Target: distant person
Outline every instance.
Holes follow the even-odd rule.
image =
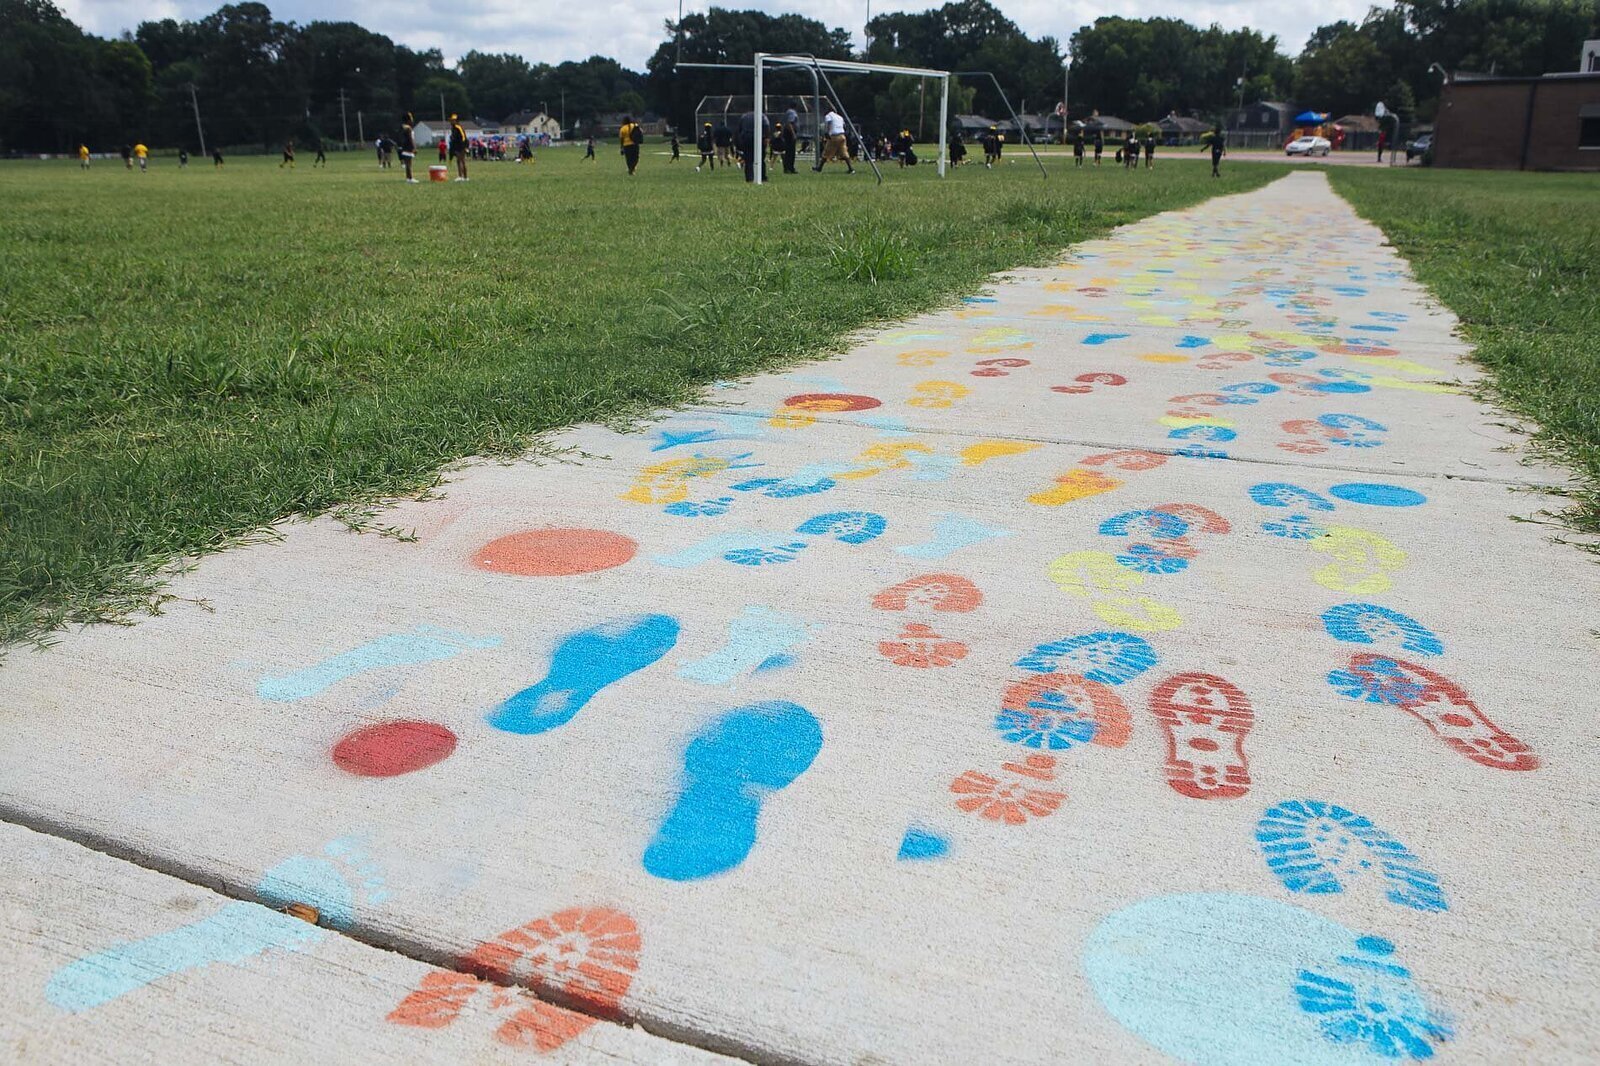
[[[638,165],[644,137],[642,126],[629,115],[624,115],[622,125],[619,130],[619,140],[629,176],[634,176]]]
[[[316,146],[317,150],[313,163],[313,167],[321,166],[326,168],[327,160],[324,144],[319,138]]]
[[[137,160],[138,166],[141,172],[146,172],[149,150],[147,146],[142,143],[136,143],[133,148],[133,154]]]
[[[796,124],[788,119],[788,115],[796,113],[791,109],[773,137],[782,163],[783,174],[796,174],[796,152],[799,138]]]
[[[374,142],[377,158],[377,162],[380,169],[386,168],[388,164],[386,157],[385,144],[384,138],[380,135]]]
[[[966,160],[967,150],[960,130],[955,130],[949,146],[949,162],[952,168],[958,166]]]
[[[1093,142],[1094,152],[1094,165],[1098,168],[1101,164],[1102,156],[1104,148],[1104,133],[1102,129],[1096,129]]]
[[[1073,131],[1072,140],[1075,167],[1081,168],[1085,162],[1085,135],[1082,128],[1078,127]]]
[[[189,156],[186,149],[180,148],[178,156],[180,169],[186,169],[189,161]]]
[[[733,131],[724,117],[719,123],[713,134],[713,141],[716,149],[718,162],[725,167],[732,165],[731,153],[733,142]]]
[[[1142,140],[1145,169],[1149,169],[1153,168],[1153,162],[1156,146],[1156,138],[1153,132],[1147,131]]]
[[[829,161],[842,160],[847,168],[847,173],[855,173],[851,162],[846,134],[846,124],[842,116],[830,105],[822,120],[822,134],[825,138],[822,159],[812,167],[815,172],[820,172]]]
[[[1388,136],[1386,131],[1380,129],[1377,141],[1377,162],[1381,164],[1383,161],[1383,156],[1388,144]]]
[[[596,160],[596,141],[592,132],[588,138],[586,144],[586,153],[584,157],[585,160]]]
[[[80,169],[87,170],[90,168],[90,153],[87,145],[80,144],[77,152],[80,164]]]
[[[712,123],[705,121],[697,139],[697,148],[700,154],[700,161],[695,168],[696,172],[700,172],[703,167],[715,168],[713,131]]]
[[[132,146],[128,144],[124,144],[120,150],[120,155],[124,162],[126,169],[131,170],[133,166],[132,159]]]
[[[285,140],[282,150],[282,159],[280,163],[280,169],[286,166],[293,169],[295,165],[295,156],[293,139]]]
[[[212,154],[214,169],[224,167],[224,158],[220,148],[214,148]]]
[[[982,145],[984,149],[986,169],[992,169],[993,165],[999,161],[1000,157],[999,136],[997,126],[991,126],[982,138]]]
[[[1140,151],[1137,136],[1129,132],[1125,142],[1122,155],[1122,160],[1126,168],[1136,168],[1138,163]]]
[[[680,142],[675,129],[671,134],[670,145],[671,154],[669,162],[676,163],[680,158]]]
[[[913,166],[917,165],[918,161],[914,151],[914,139],[908,129],[904,129],[896,139],[894,146],[894,151],[900,167]]]
[[[447,136],[440,136],[436,142],[437,148],[438,162],[442,164],[448,162],[447,147]]]
[[[456,182],[468,181],[467,157],[469,149],[468,138],[456,115],[452,114],[450,118],[449,140],[448,144],[450,155],[455,159],[457,175]]]
[[[765,144],[772,138],[773,129],[770,117],[764,114],[760,118],[759,133],[762,143],[757,143],[757,122],[755,112],[749,111],[740,116],[737,143],[742,156],[745,180],[754,183],[756,175],[756,168],[760,167],[763,180],[767,177]]]
[[[1222,129],[1219,125],[1212,132],[1209,145],[1211,155],[1212,173],[1213,178],[1220,177],[1219,164],[1225,153],[1225,137]]]
[[[400,130],[398,144],[399,155],[404,169],[406,183],[418,183],[411,172],[416,153],[414,130],[415,119],[413,114],[408,112],[403,118]],[[319,158],[322,155],[319,147]]]

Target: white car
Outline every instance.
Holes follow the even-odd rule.
[[[1331,149],[1331,142],[1325,138],[1314,136],[1302,136],[1290,142],[1285,148],[1286,155],[1327,156]]]

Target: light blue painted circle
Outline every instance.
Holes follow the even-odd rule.
[[[1319,1029],[1317,1016],[1301,1009],[1294,990],[1301,970],[1337,972],[1340,956],[1355,953],[1360,934],[1303,908],[1263,898],[1236,894],[1182,894],[1148,898],[1113,913],[1100,923],[1085,942],[1082,965],[1089,982],[1107,1011],[1128,1030],[1173,1057],[1202,1066],[1259,1066],[1278,1063],[1331,1064],[1394,1062],[1357,1043],[1331,1043]]]
[[[1339,499],[1353,503],[1389,507],[1411,507],[1426,503],[1427,497],[1419,492],[1398,486],[1378,483],[1343,483],[1330,487],[1329,493]]]

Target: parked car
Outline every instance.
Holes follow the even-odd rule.
[[[1326,138],[1314,136],[1302,136],[1290,142],[1285,148],[1286,155],[1327,156],[1331,150],[1331,142]]]
[[[1406,145],[1406,158],[1408,162],[1416,157],[1425,155],[1433,147],[1433,133],[1428,133],[1420,136]]]

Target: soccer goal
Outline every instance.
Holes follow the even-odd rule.
[[[940,87],[939,146],[936,161],[937,175],[945,176],[949,113],[949,80],[952,75],[948,71],[818,58],[807,54],[758,53],[753,58],[753,100],[756,106],[755,127],[760,130],[763,123],[764,82],[769,67],[775,70],[800,68],[812,70],[826,87],[831,98],[858,144],[866,143],[862,131],[844,109],[840,96],[833,88],[828,78],[828,72],[900,75],[937,79]],[[757,166],[754,171],[754,181],[759,185],[763,180],[762,168]],[[882,178],[875,161],[868,156],[868,161],[881,183]]]

